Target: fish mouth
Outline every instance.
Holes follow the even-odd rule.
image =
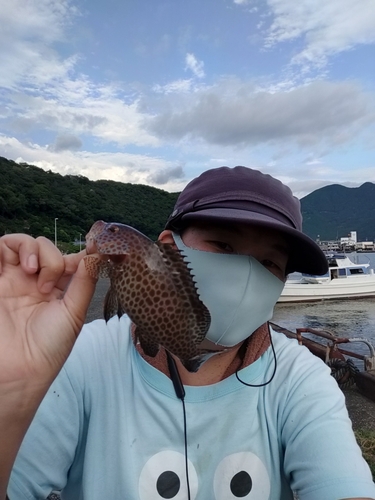
[[[87,255],[97,253],[97,247],[95,241],[91,239],[87,238],[86,239],[86,251]]]

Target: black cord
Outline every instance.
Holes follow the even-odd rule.
[[[276,373],[277,365],[277,359],[271,335],[269,325],[268,327],[268,332],[271,346],[274,358],[274,370],[271,377],[267,382],[260,384],[251,384],[247,383],[240,379],[238,375],[238,371],[235,373],[237,380],[243,384],[244,385],[251,387],[262,387],[268,385],[273,379]]]
[[[185,402],[185,391],[175,361],[168,351],[166,351],[168,367],[173,385],[175,390],[176,396],[180,399],[182,403],[183,413],[184,437],[184,444],[185,466],[185,471],[187,486],[188,500],[191,500],[190,484],[189,480],[188,461],[187,433],[187,422]]]
[[[189,478],[188,463],[188,459],[187,438],[187,430],[186,413],[185,402],[183,397],[181,400],[183,408],[184,431],[184,439],[185,459],[185,470],[187,486],[188,500],[191,500],[190,487]]]

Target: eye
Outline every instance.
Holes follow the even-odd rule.
[[[261,261],[261,264],[272,273],[277,277],[282,280],[286,279],[285,278],[285,265],[280,265],[273,261],[268,259],[266,259]]]
[[[110,226],[106,229],[109,231],[113,233],[115,233],[119,231],[119,230],[118,226],[114,225],[108,225]]]
[[[216,470],[214,478],[214,486],[215,500],[234,500],[240,498],[244,500],[268,500],[270,493],[270,482],[268,473],[262,461],[254,454],[250,452],[239,452],[226,457],[221,461]]]
[[[264,267],[269,268],[278,268],[279,270],[279,266],[274,262],[266,259],[261,262]]]
[[[209,242],[222,253],[233,253],[233,249],[231,245],[230,245],[224,241],[216,241],[214,240]]]
[[[151,457],[144,466],[141,472],[139,480],[139,496],[140,500],[155,500],[162,499],[185,500],[188,496],[186,478],[186,468],[185,457],[183,454],[173,451],[163,451]],[[188,459],[188,467],[190,494],[190,499],[195,500],[198,489],[198,478],[193,464]]]

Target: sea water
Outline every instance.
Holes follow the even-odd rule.
[[[319,330],[327,330],[339,337],[344,337],[351,338],[358,337],[368,339],[375,347],[375,297],[371,298],[342,300],[330,300],[317,302],[286,304],[277,304],[274,311],[273,322],[290,330],[295,332],[297,328],[311,328]],[[353,253],[348,255],[354,262],[361,263],[369,263],[371,267],[375,269],[375,253]],[[365,344],[357,344],[352,343],[342,347],[359,353],[369,355],[369,350]]]

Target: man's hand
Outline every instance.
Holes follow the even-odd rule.
[[[83,259],[85,251],[64,257],[50,241],[44,238],[34,238],[22,234],[4,235],[0,240],[0,436],[1,449],[0,458],[0,499],[4,498],[11,468],[22,439],[44,395],[66,360],[83,325],[88,307],[95,288],[95,280],[86,273]]]
[[[23,382],[30,384],[53,380],[69,354],[84,322],[85,317],[95,286],[95,281],[86,274],[82,260],[85,251],[64,257],[50,241],[44,238],[34,239],[26,235],[16,234],[0,237],[0,388],[3,384]]]

